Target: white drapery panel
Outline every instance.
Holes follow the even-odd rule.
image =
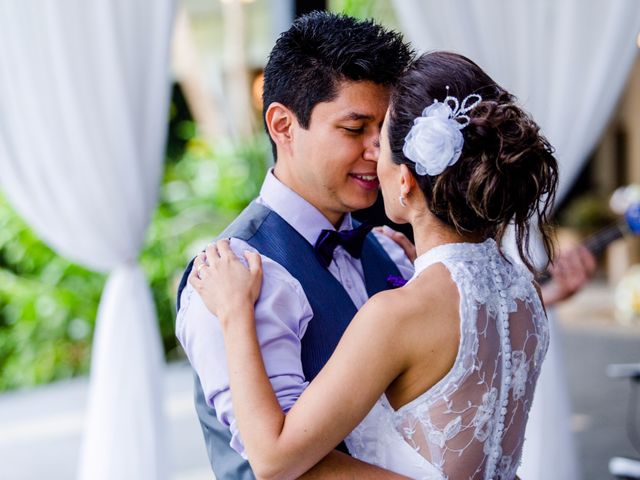
[[[500,84],[517,96],[521,104],[531,113],[555,148],[560,167],[559,200],[566,194],[598,140],[622,91],[637,52],[636,39],[640,29],[640,1],[631,0],[394,0],[394,6],[404,33],[419,51],[449,50],[464,54],[476,62]]]
[[[53,249],[75,262],[110,275],[100,303],[95,333],[87,421],[79,471],[80,479],[121,479],[164,478],[165,474],[163,440],[162,351],[154,306],[149,288],[137,260],[156,201],[163,167],[169,93],[168,54],[174,7],[173,0],[65,0],[50,2],[31,0],[0,0],[0,187],[14,207]]]

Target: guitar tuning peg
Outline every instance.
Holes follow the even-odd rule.
[[[618,215],[624,215],[626,212],[633,204],[640,203],[640,184],[630,184],[616,189],[612,195],[609,203],[612,211]]]

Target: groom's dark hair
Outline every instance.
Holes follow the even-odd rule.
[[[383,85],[394,85],[413,58],[413,51],[403,40],[401,35],[369,20],[362,21],[348,16],[320,11],[316,11],[297,18],[290,28],[279,36],[270,54],[264,73],[263,117],[271,103],[280,102],[292,111],[303,128],[308,129],[312,110],[316,104],[332,100],[337,96],[339,81],[370,81]],[[276,155],[275,143],[270,138],[275,159]]]

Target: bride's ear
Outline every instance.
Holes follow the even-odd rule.
[[[406,164],[400,164],[400,193],[405,197],[410,196],[412,191],[417,187],[417,183],[412,173]]]

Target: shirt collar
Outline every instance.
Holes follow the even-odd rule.
[[[268,207],[280,216],[312,245],[314,245],[322,230],[335,230],[330,221],[315,207],[287,186],[277,179],[273,172],[273,168],[270,168],[263,183],[260,193],[260,200]],[[352,229],[351,213],[346,213],[343,217],[339,230]]]

